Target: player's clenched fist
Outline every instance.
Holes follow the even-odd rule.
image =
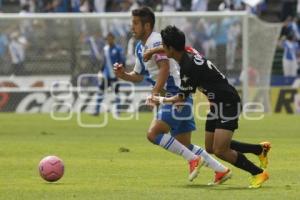
[[[125,71],[123,65],[123,64],[116,63],[113,65],[114,67],[113,69],[115,74],[118,78],[122,78],[123,74],[124,76]]]

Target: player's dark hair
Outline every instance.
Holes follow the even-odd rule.
[[[111,37],[115,39],[115,35],[111,32],[109,32],[106,37],[106,38]]]
[[[185,37],[184,33],[175,26],[171,26],[169,25],[161,31],[162,41],[168,48],[171,47],[178,51],[183,51],[185,48]]]
[[[150,26],[153,30],[155,23],[155,17],[154,13],[151,8],[144,6],[133,10],[132,11],[132,16],[136,16],[141,18],[141,21],[143,25],[147,23],[150,23]]]

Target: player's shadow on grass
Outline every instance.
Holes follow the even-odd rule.
[[[191,188],[191,189],[195,188],[199,188],[202,189],[200,188],[206,189],[212,187],[214,187],[206,184],[188,184],[186,185],[177,185],[174,187],[185,188]]]
[[[260,188],[253,189],[249,188],[246,186],[236,186],[222,185],[224,186],[220,185],[218,186],[214,186],[208,189],[214,190],[218,191],[216,190],[266,190],[275,189],[271,186],[263,186]]]
[[[193,184],[191,185],[182,185],[178,186],[177,184],[177,187],[184,188],[188,188],[193,189],[197,188],[201,189],[216,190],[216,191],[219,190],[262,190],[260,189],[266,190],[275,189],[271,186],[264,186],[260,188],[256,189],[251,189],[246,186],[233,186],[222,184],[224,185],[216,185],[218,186],[203,184]]]

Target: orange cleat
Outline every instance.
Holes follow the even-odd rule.
[[[270,151],[271,147],[271,143],[269,142],[261,142],[260,145],[262,146],[262,150],[263,149],[261,154],[259,155],[258,156],[258,157],[260,161],[260,167],[264,169],[266,169],[268,164],[268,152]]]
[[[225,172],[215,172],[215,177],[214,182],[209,184],[210,185],[218,185],[223,183],[232,177],[232,173],[230,169],[226,169],[228,170]]]
[[[189,167],[190,171],[188,179],[190,180],[188,181],[193,181],[198,175],[199,174],[199,170],[202,166],[204,163],[201,157],[199,156],[196,157],[196,158],[190,161],[189,162]]]
[[[260,188],[264,182],[268,180],[269,179],[269,175],[268,172],[264,171],[263,172],[259,174],[252,177],[251,176],[249,188]]]

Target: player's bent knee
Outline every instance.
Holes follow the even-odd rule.
[[[213,149],[213,154],[220,158],[223,158],[225,153],[226,152],[222,149],[216,148]]]
[[[148,132],[147,134],[147,138],[151,143],[156,144],[155,141],[156,143],[156,134],[155,134],[152,132]]]

